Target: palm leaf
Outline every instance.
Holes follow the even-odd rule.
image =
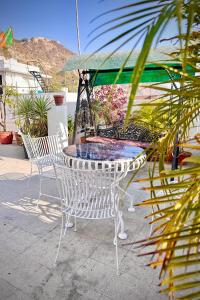
[[[164,93],[160,102],[153,101],[148,106],[141,103],[141,107],[152,107],[155,118],[161,120],[165,114],[170,114],[170,125],[166,130],[166,136],[157,142],[157,148],[147,150],[147,157],[154,154],[159,158],[159,162],[155,161],[149,171],[149,178],[139,179],[140,182],[149,181],[149,186],[142,189],[150,192],[151,197],[139,205],[153,207],[153,212],[148,216],[154,226],[151,237],[137,243],[141,247],[153,247],[153,250],[140,254],[153,256],[150,264],[153,268],[160,267],[160,276],[163,287],[162,291],[177,299],[200,299],[200,293],[200,282],[196,277],[200,275],[199,256],[200,240],[199,236],[200,228],[200,178],[199,157],[192,157],[184,161],[194,163],[198,166],[184,166],[180,169],[175,171],[166,171],[164,159],[167,151],[174,143],[175,138],[179,132],[179,146],[195,150],[200,150],[199,146],[194,144],[188,145],[186,141],[190,127],[191,128],[199,115],[200,107],[200,77],[191,76],[187,71],[186,66],[190,64],[197,72],[200,68],[194,63],[199,61],[198,52],[198,45],[191,44],[191,33],[193,29],[194,22],[199,22],[199,1],[189,0],[150,1],[138,1],[113,9],[107,13],[122,12],[121,16],[114,17],[95,29],[93,33],[102,28],[104,32],[97,34],[96,38],[104,34],[130,25],[131,27],[104,44],[101,49],[117,41],[121,43],[117,50],[123,45],[123,40],[130,41],[131,35],[138,38],[143,29],[145,33],[142,50],[138,57],[132,77],[132,87],[125,121],[128,123],[137,90],[151,46],[158,42],[170,20],[175,18],[178,31],[177,41],[180,45],[180,50],[170,56],[171,61],[178,60],[182,65],[182,70],[162,64],[160,66],[168,72],[177,74],[180,78],[167,81],[166,83],[178,83],[176,90],[154,84],[150,87]],[[167,181],[171,177],[176,178],[179,182],[173,183]],[[184,19],[187,34],[183,34],[182,25]],[[156,6],[161,5],[159,14]],[[124,68],[125,62],[120,71]]]

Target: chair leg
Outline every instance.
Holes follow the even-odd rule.
[[[114,242],[115,246],[116,258],[116,265],[117,275],[119,275],[119,267],[118,252],[118,221],[117,219],[119,218],[115,218],[115,235]]]
[[[56,176],[56,186],[59,196],[61,203],[61,210],[62,212],[63,204],[63,200],[62,197],[63,199],[61,192],[60,193],[60,188],[59,187],[61,183],[60,183],[58,178]],[[65,222],[65,226],[67,226],[67,228],[71,228],[75,225],[71,222],[69,220],[66,224]],[[75,229],[74,231],[76,231]]]
[[[128,209],[129,212],[135,212],[134,203],[133,196],[128,193],[125,189],[119,186],[120,187],[118,187],[120,191],[125,195],[123,196],[127,196],[130,200],[130,205]]]
[[[68,214],[67,219],[65,223],[65,227],[63,235],[65,235],[67,231],[68,228],[71,228],[71,225],[69,225],[73,223],[69,222],[70,219]]]
[[[62,211],[62,215],[61,228],[60,235],[58,245],[58,247],[54,263],[54,265],[56,265],[60,249],[61,245],[62,238],[66,233],[68,227],[65,226],[65,229],[63,234],[64,224],[64,214]],[[66,225],[69,221],[69,214],[67,217],[67,222],[65,223]]]
[[[118,237],[123,240],[127,239],[128,237],[126,231],[125,233],[124,223],[122,215],[122,211],[118,211],[118,219],[117,217],[118,221],[118,226],[120,233],[119,231]]]

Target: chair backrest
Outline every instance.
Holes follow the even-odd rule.
[[[33,138],[29,135],[26,135],[22,134],[22,139],[28,154],[29,158],[32,158],[43,157],[47,155],[52,155],[61,153],[62,149],[58,135],[47,136],[43,137]]]
[[[52,136],[48,136],[36,138],[31,138],[33,151],[36,157],[44,157],[47,155],[55,155],[61,153],[62,150],[61,145],[59,140],[58,135],[50,135]]]
[[[66,126],[64,126],[64,124],[60,122],[59,125],[59,130],[57,134],[58,134],[60,145],[61,143],[62,148],[63,150],[63,148],[68,146],[68,130]]]
[[[109,169],[105,170],[86,170],[74,169],[70,167],[62,166],[54,164],[54,166],[57,178],[60,183],[59,186],[63,201],[64,206],[74,212],[74,216],[78,213],[79,217],[83,218],[87,218],[89,213],[93,219],[105,218],[106,214],[109,212],[115,213],[118,207],[119,197],[118,189],[117,187],[119,183],[124,177],[122,173],[120,174],[116,172],[114,168]]]

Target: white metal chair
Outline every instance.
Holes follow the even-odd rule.
[[[119,209],[119,183],[126,175],[127,171],[120,172],[114,167],[108,169],[94,170],[89,169],[85,170],[81,169],[74,169],[69,166],[63,166],[55,164],[55,170],[58,180],[58,189],[59,187],[62,201],[62,221],[59,242],[55,262],[56,263],[59,253],[62,238],[67,231],[69,219],[71,216],[75,218],[75,232],[76,230],[76,218],[95,220],[110,219],[114,219],[115,227],[115,234],[114,238],[116,250],[116,260],[117,274],[119,274],[118,251],[118,244],[117,239],[119,228],[119,219],[121,216]]]
[[[59,198],[54,196],[47,194],[42,193],[42,180],[46,178],[51,178],[55,179],[56,178],[53,166],[54,163],[64,164],[62,149],[60,142],[59,135],[46,136],[46,137],[33,138],[29,135],[21,134],[24,145],[31,163],[31,167],[30,178],[31,178],[33,171],[33,165],[36,165],[39,175],[40,182],[39,185],[39,196],[37,204],[38,205],[40,198],[43,195],[49,196],[55,198]]]
[[[102,161],[87,159],[82,159],[69,156],[65,156],[64,160],[66,165],[71,167],[74,169],[81,169],[96,170],[109,168],[114,167],[117,172],[122,172],[126,170],[129,172],[137,170],[146,164],[146,154],[142,153],[140,156],[133,160],[121,159],[114,161]],[[128,209],[129,212],[134,212],[135,210],[134,205],[133,196],[127,192],[126,188],[119,186],[119,188],[124,195],[125,196],[129,199],[130,203],[130,205]]]

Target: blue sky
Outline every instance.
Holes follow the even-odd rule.
[[[75,6],[75,0],[10,0],[6,0],[1,3],[0,31],[4,31],[10,24],[13,28],[15,38],[18,39],[36,37],[44,37],[61,42],[64,46],[77,53],[76,25]],[[130,0],[79,0],[79,10],[81,45],[82,52],[91,52],[95,50],[107,41],[113,37],[113,33],[108,34],[93,42],[86,50],[85,47],[90,40],[88,34],[97,26],[110,18],[110,15],[101,18],[92,23],[90,21],[101,13],[126,3],[130,3]],[[174,24],[172,23],[169,27],[166,33],[167,37],[175,34]],[[111,51],[114,46],[110,46],[104,51]],[[131,48],[128,44],[125,48]],[[142,44],[138,43],[138,48]]]

